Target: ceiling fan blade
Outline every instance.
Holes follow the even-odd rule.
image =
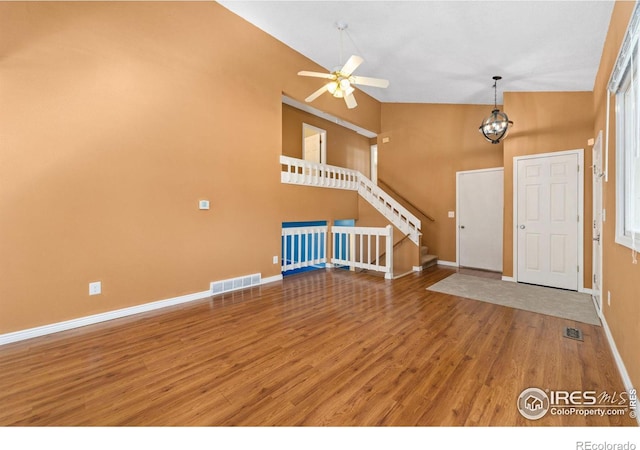
[[[360,56],[352,55],[347,61],[340,71],[344,76],[349,76],[361,65],[364,60]]]
[[[329,85],[329,83],[322,87],[317,90],[305,99],[305,102],[312,102],[326,91]]]
[[[324,73],[309,71],[300,71],[299,70],[298,75],[302,76],[313,77],[331,79],[335,79],[335,75],[331,73]]]
[[[358,76],[353,76],[353,83],[357,85],[369,86],[383,88],[387,88],[389,85],[389,80],[368,77]]]
[[[348,108],[351,109],[355,108],[357,105],[357,103],[354,95],[353,94],[352,92],[344,97],[345,102]]]

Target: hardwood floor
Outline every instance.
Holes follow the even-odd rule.
[[[428,291],[426,287],[456,272],[450,268],[435,267],[391,282],[374,276],[337,271],[321,271],[288,277],[284,281],[167,309],[0,347],[0,425],[75,426],[168,426],[301,426],[565,426],[637,425],[630,417],[562,416],[548,414],[537,422],[523,418],[515,406],[521,390],[530,387],[554,390],[589,390],[619,393],[624,390],[602,328]],[[562,338],[563,326],[578,326],[584,331],[584,342]]]

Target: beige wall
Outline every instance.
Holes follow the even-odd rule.
[[[456,171],[503,167],[503,144],[489,144],[478,131],[478,127],[491,110],[493,105],[406,104],[392,103],[382,105],[382,131],[378,138],[379,178],[389,184],[392,188],[427,214],[435,218],[435,222],[431,222],[420,216],[423,226],[423,241],[430,249],[429,253],[439,255],[439,260],[456,261],[456,237],[455,218],[448,218],[447,212],[456,210]],[[388,137],[389,143],[382,143]]]
[[[593,94],[589,92],[551,92],[517,93],[505,92],[504,97],[504,110],[515,123],[509,135],[504,141],[504,212],[503,275],[513,277],[513,158],[519,156],[577,149],[584,149],[584,226],[584,262],[583,281],[585,287],[590,287],[592,253],[590,228],[591,226],[592,182],[589,168],[591,164],[591,148],[587,146],[587,142],[593,135]]]
[[[282,93],[301,102],[315,88],[318,80],[296,76],[299,69],[320,70],[319,66],[212,2],[0,2],[0,181],[0,334],[209,289],[210,281],[259,272],[266,278],[281,272],[271,259],[280,252],[280,221],[356,217],[357,194],[280,185]],[[357,110],[348,110],[342,100],[320,98],[314,106],[369,130],[379,131],[380,104],[359,92]],[[103,295],[88,297],[88,282],[102,281]],[[199,199],[210,199],[210,211],[198,211]]]
[[[615,229],[616,203],[615,199],[616,161],[614,100],[611,104],[609,147],[609,171],[608,182],[603,183],[603,206],[606,211],[606,218],[602,237],[603,247],[603,311],[612,335],[633,384],[637,389],[640,385],[640,359],[637,354],[640,347],[640,264],[632,265],[631,252],[628,248],[615,243]],[[607,84],[630,18],[634,2],[617,1],[615,5],[597,76],[594,90],[593,107],[595,111],[595,122],[591,132],[595,137],[601,129],[605,138]],[[611,295],[611,306],[607,302],[607,292]]]
[[[283,104],[282,119],[282,154],[296,158],[302,158],[302,124],[305,123],[323,129],[327,131],[327,140],[326,144],[327,164],[358,170],[366,176],[370,178],[370,139],[349,129],[288,105]]]

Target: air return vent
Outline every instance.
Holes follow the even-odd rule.
[[[581,330],[577,328],[565,327],[564,330],[563,337],[564,337],[576,340],[583,341],[583,334]]]
[[[211,285],[211,293],[215,295],[238,290],[262,284],[261,283],[261,273],[234,278],[212,282]]]

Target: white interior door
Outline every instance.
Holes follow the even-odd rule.
[[[602,232],[602,184],[603,180],[602,159],[602,131],[600,131],[593,147],[593,219],[592,236],[593,240],[592,287],[592,295],[596,306],[600,311],[602,308],[602,298],[601,294],[602,276]]]
[[[515,233],[517,241],[517,262],[516,281],[573,290],[577,290],[579,270],[578,248],[579,224],[579,161],[577,153],[565,153],[557,155],[535,156],[516,159],[516,177]]]
[[[504,172],[503,167],[485,170],[462,172],[457,172],[457,181],[458,251],[458,266],[474,268],[502,272],[503,251],[503,198]]]

